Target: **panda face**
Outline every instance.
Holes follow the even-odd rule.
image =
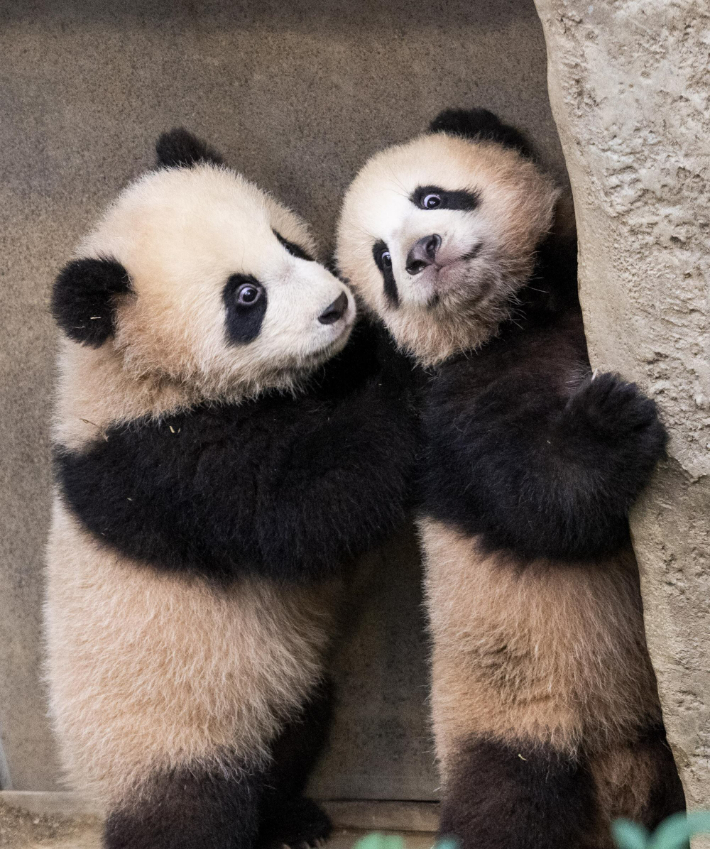
[[[207,397],[222,397],[236,388],[290,386],[345,346],[355,315],[354,301],[347,288],[314,259],[314,243],[306,227],[297,216],[241,176],[224,168],[202,163],[190,168],[168,168],[146,175],[126,190],[79,249],[81,258],[107,258],[126,272],[126,291],[114,298],[109,341],[132,376],[165,378],[191,385]]]
[[[338,229],[337,261],[340,269],[368,306],[383,319],[399,344],[427,366],[460,351],[473,348],[485,342],[509,314],[517,291],[532,271],[536,246],[550,226],[557,190],[533,163],[515,151],[489,141],[474,141],[439,133],[426,135],[376,155],[362,170],[346,193]]]

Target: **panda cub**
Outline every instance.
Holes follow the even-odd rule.
[[[106,849],[211,849],[310,844],[329,834],[328,818],[302,791],[323,738],[329,708],[323,668],[341,571],[354,556],[385,538],[402,520],[413,458],[412,428],[400,410],[395,382],[384,374],[327,392],[328,380],[304,389],[307,378],[346,345],[356,310],[349,290],[314,259],[314,242],[300,218],[238,174],[222,166],[218,155],[182,129],[162,136],[157,145],[159,167],[125,189],[56,280],[51,308],[63,333],[53,442],[57,483],[48,553],[46,628],[52,713],[69,781],[106,808]]]
[[[524,137],[486,110],[442,112],[425,135],[377,154],[361,170],[345,196],[338,232],[337,262],[346,280],[420,368],[424,453],[418,490],[418,522],[426,567],[426,595],[433,644],[432,707],[437,753],[443,777],[442,832],[455,835],[465,849],[562,849],[611,846],[610,819],[623,815],[653,826],[670,813],[684,809],[683,791],[665,735],[654,675],[646,647],[637,567],[629,540],[627,513],[663,454],[666,436],[653,403],[614,374],[591,374],[576,287],[576,243],[557,189],[536,162]]]

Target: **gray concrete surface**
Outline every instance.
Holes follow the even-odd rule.
[[[324,244],[331,244],[340,195],[360,164],[377,148],[416,134],[439,109],[451,105],[485,105],[529,130],[559,174],[563,173],[562,158],[548,103],[543,36],[532,0],[387,0],[288,0],[248,0],[244,2],[176,0],[5,0],[0,5],[0,288],[3,297],[0,371],[0,730],[15,789],[55,789],[58,773],[40,681],[42,566],[51,488],[48,439],[55,333],[46,309],[53,276],[104,204],[131,178],[152,162],[151,146],[159,131],[183,123],[222,149],[230,163],[282,197],[310,220]],[[426,719],[426,681],[417,556],[410,540],[395,557],[374,556],[360,580],[352,611],[366,610],[361,620],[351,623],[338,666],[342,697],[332,752],[317,777],[316,788],[323,795],[425,800],[435,796],[436,781]]]
[[[669,737],[678,761],[690,806],[710,808],[710,143],[710,9],[704,0],[626,0],[536,0],[548,42],[550,94],[574,193],[580,244],[580,290],[591,357],[595,368],[616,370],[636,381],[657,401],[670,432],[669,456],[633,517],[632,530],[641,572],[648,643],[657,673]]]

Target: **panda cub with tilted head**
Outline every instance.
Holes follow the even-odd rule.
[[[684,808],[683,792],[664,731],[656,684],[646,647],[637,567],[629,541],[627,513],[664,451],[665,433],[653,403],[614,374],[591,374],[577,292],[574,230],[557,188],[535,160],[524,137],[486,110],[442,112],[423,136],[375,155],[363,168],[345,195],[338,233],[337,260],[345,279],[424,373],[420,384],[424,450],[418,490],[419,526],[426,567],[426,594],[433,644],[432,707],[437,753],[443,777],[442,832],[455,835],[464,849],[564,849],[611,846],[609,820],[623,815],[653,826],[666,815]]]
[[[219,156],[182,129],[162,136],[157,145],[159,168],[126,187],[60,274],[53,291],[52,310],[63,333],[53,440],[57,483],[49,548],[46,628],[52,713],[68,778],[106,810],[106,849],[240,849],[253,846],[308,845],[328,835],[328,816],[301,794],[323,738],[329,709],[324,666],[340,572],[353,557],[384,538],[402,521],[413,456],[412,428],[400,412],[396,382],[381,374],[356,377],[356,368],[337,367],[354,382],[347,387],[331,373],[309,388],[308,377],[345,346],[354,323],[355,305],[348,289],[314,259],[314,242],[300,218],[240,175],[222,166]]]

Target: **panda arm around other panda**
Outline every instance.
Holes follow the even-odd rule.
[[[258,545],[266,562],[296,573],[304,567],[317,575],[331,573],[344,559],[356,556],[383,541],[404,522],[410,497],[416,450],[415,422],[412,413],[400,396],[399,388],[390,377],[381,375],[372,379],[359,391],[341,399],[326,411],[317,409],[310,423],[290,441],[280,461],[264,477],[262,508],[257,525]]]
[[[415,451],[413,419],[390,381],[374,378],[358,391],[331,401],[310,397],[296,399],[276,394],[233,406],[204,406],[158,420],[150,419],[110,427],[105,436],[78,453],[59,448],[55,455],[59,482],[68,505],[94,536],[128,556],[162,570],[195,573],[226,581],[242,573],[296,581],[323,578],[336,573],[347,559],[382,541],[404,520]]]
[[[445,364],[429,387],[423,420],[427,458],[422,480],[424,512],[480,536],[484,546],[508,549],[527,558],[586,559],[601,556],[621,547],[628,540],[628,512],[664,452],[666,436],[654,403],[632,385],[611,374],[590,375],[578,319],[566,325],[522,330],[512,338],[501,337],[479,355]]]

